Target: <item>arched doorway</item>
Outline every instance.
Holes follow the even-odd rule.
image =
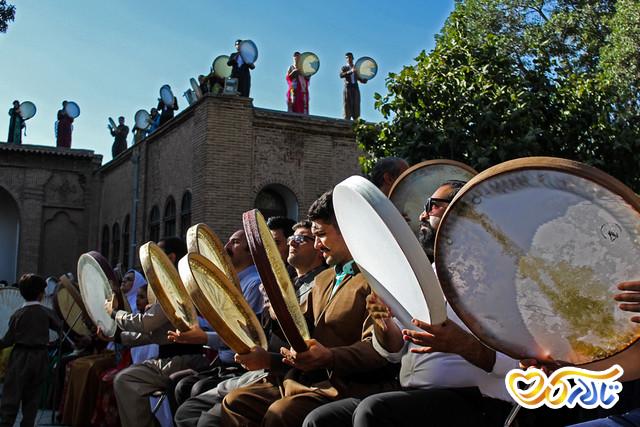
[[[282,216],[290,218],[297,221],[299,214],[298,212],[299,208],[297,199],[294,193],[288,188],[280,184],[270,184],[262,188],[262,189],[257,195],[255,201],[255,207],[261,212],[265,219],[274,216]]]
[[[18,205],[8,191],[0,186],[0,255],[0,280],[5,280],[10,284],[17,282],[17,268],[19,239],[20,218]]]

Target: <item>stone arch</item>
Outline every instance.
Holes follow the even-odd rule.
[[[0,280],[5,280],[10,284],[17,282],[20,227],[20,211],[17,203],[11,194],[1,186],[0,189],[0,253],[3,254],[0,258]]]
[[[282,215],[297,221],[299,217],[299,204],[298,199],[294,192],[287,186],[277,183],[273,183],[263,186],[256,196],[254,203],[254,207],[260,210],[265,217]]]

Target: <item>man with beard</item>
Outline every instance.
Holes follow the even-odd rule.
[[[425,204],[425,209],[419,216],[420,225],[419,236],[419,240],[429,260],[433,263],[434,259],[434,248],[436,233],[441,218],[449,204],[457,193],[467,182],[456,180],[449,180],[441,184],[436,190],[431,197],[428,198]]]
[[[420,409],[422,425],[436,426],[447,425],[477,425],[482,426],[503,425],[510,408],[510,398],[504,386],[504,377],[509,370],[518,367],[518,362],[485,346],[471,334],[451,308],[447,306],[447,320],[439,325],[431,325],[416,319],[412,323],[426,332],[404,329],[393,319],[388,307],[374,294],[367,296],[367,309],[375,320],[373,342],[374,347],[381,356],[394,363],[401,362],[400,386],[397,390],[373,395],[363,399],[352,397],[326,404],[309,413],[304,422],[303,427],[376,426],[415,426],[415,418],[409,415]],[[426,252],[432,254],[435,235],[447,206],[465,183],[460,181],[446,181],[426,200],[425,211],[420,215],[421,229],[420,240]]]

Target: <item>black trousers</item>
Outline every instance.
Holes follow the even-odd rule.
[[[483,397],[476,388],[466,388],[462,389],[412,389],[375,394],[362,400],[349,398],[326,404],[310,412],[305,419],[303,427],[338,427],[342,426],[367,427],[415,427],[416,425],[433,427],[438,426],[448,427],[467,426],[502,426],[511,408],[509,403],[494,399]]]

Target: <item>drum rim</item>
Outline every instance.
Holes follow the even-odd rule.
[[[248,346],[227,324],[224,319],[213,306],[203,291],[192,269],[192,261],[207,269],[209,274],[222,290],[226,293],[226,297],[231,299],[236,308],[251,326],[257,334],[258,342],[253,341],[253,346],[258,346],[267,349],[267,339],[260,322],[241,292],[215,264],[199,253],[191,252],[180,260],[178,268],[181,277],[193,302],[201,314],[209,323],[227,345],[238,354],[247,353],[252,347]]]
[[[200,99],[203,95],[198,83],[196,79],[192,77],[191,79],[190,77],[190,82],[191,88],[198,99]]]
[[[218,77],[219,78],[225,78],[230,77],[232,71],[232,67],[227,65],[228,61],[229,61],[230,57],[229,55],[219,55],[213,60],[212,65],[212,69],[214,76]],[[223,76],[218,73],[217,72],[215,65],[218,60],[223,61],[224,66],[228,68],[229,74],[228,76]]]
[[[93,316],[97,314],[88,309],[85,300],[85,293],[81,292],[84,286],[86,289],[86,293],[91,293],[93,296],[93,292],[89,292],[91,288],[95,284],[83,284],[81,280],[81,269],[84,264],[88,263],[92,263],[97,266],[104,276],[103,279],[107,280],[101,284],[111,291],[112,296],[115,295],[118,301],[120,307],[124,308],[124,304],[122,296],[117,293],[114,288],[117,280],[113,271],[109,265],[107,260],[98,251],[91,251],[81,255],[78,261],[78,275],[80,295],[87,313],[96,327],[98,326],[98,318]],[[109,329],[103,331],[105,335],[110,337],[114,336],[117,330],[117,324],[112,318],[108,325],[103,325]],[[86,299],[90,296],[86,294]],[[103,310],[105,314],[107,312]]]
[[[30,118],[34,117],[37,112],[37,108],[35,104],[31,101],[22,101],[24,102],[20,103],[20,108],[22,112],[23,107],[25,104],[30,105],[32,106],[33,110],[33,114],[30,116],[25,118],[24,116],[23,118],[25,121],[30,119]]]
[[[165,314],[173,326],[183,332],[188,331],[192,326],[197,324],[197,314],[194,305],[184,284],[181,279],[179,274],[175,267],[163,250],[158,247],[155,243],[150,241],[140,247],[139,251],[139,255],[142,267],[148,283],[157,299]],[[167,294],[161,284],[152,262],[152,256],[156,257],[172,280],[172,284],[176,289],[185,302],[185,309],[191,317],[193,324],[188,324],[189,319],[184,320],[177,314],[171,298]]]
[[[222,242],[209,226],[204,223],[199,223],[190,227],[187,231],[186,237],[188,253],[196,253],[202,255],[200,248],[200,242],[198,238],[199,233],[203,233],[212,244],[218,256],[223,262],[224,269],[221,269],[226,276],[230,279],[231,283],[235,285],[237,289],[241,290],[241,287],[239,277],[232,265],[232,262],[230,257],[224,248]]]
[[[86,323],[90,323],[93,327],[93,323],[90,319],[90,317],[87,312],[79,290],[73,284],[60,280],[57,288],[54,294],[54,309],[67,326],[77,334],[81,336],[90,336],[92,333],[92,329]],[[69,324],[68,319],[63,314],[59,304],[58,297],[60,289],[65,289],[69,294],[81,311],[81,318],[79,319],[81,323],[75,322],[73,326]],[[90,332],[86,335],[85,331],[81,331],[77,330],[79,324],[81,324]]]
[[[593,182],[618,195],[634,209],[640,213],[640,197],[620,181],[612,176],[594,167],[579,162],[561,158],[540,156],[514,159],[504,162],[487,169],[475,176],[462,188],[458,192],[443,214],[440,225],[445,224],[457,201],[486,179],[521,170],[548,170],[568,173]],[[434,245],[434,261],[437,276],[447,300],[456,314],[478,339],[490,347],[517,359],[530,358],[531,355],[520,354],[504,348],[492,338],[487,339],[483,332],[486,328],[464,309],[458,306],[458,299],[454,287],[450,284],[449,275],[438,254],[443,243],[439,237],[441,228],[439,228]],[[575,364],[584,365],[611,358],[627,350],[640,340],[640,336],[635,340],[625,347],[603,358]]]
[[[407,176],[411,175],[414,172],[423,168],[433,166],[439,166],[443,165],[452,166],[456,166],[469,172],[477,176],[478,172],[470,166],[464,163],[458,161],[447,159],[435,159],[431,160],[423,161],[412,166],[407,169],[401,174],[398,177],[394,182],[389,192],[388,198],[391,199],[393,195],[397,188]]]
[[[365,178],[356,175],[348,178],[337,185],[334,189],[334,208],[338,222],[343,221],[340,225],[344,235],[345,242],[349,248],[354,259],[365,276],[372,276],[378,284],[384,288],[385,292],[391,294],[402,307],[409,318],[405,320],[400,318],[408,329],[413,327],[409,320],[419,313],[411,313],[396,297],[397,291],[393,294],[388,286],[379,281],[379,275],[373,274],[371,259],[367,266],[356,257],[363,253],[362,245],[354,245],[350,243],[365,240],[360,236],[354,238],[348,237],[351,223],[345,224],[343,214],[352,207],[340,202],[348,195],[349,201],[357,197],[367,204],[372,215],[375,214],[393,240],[387,244],[394,248],[394,253],[402,256],[413,278],[412,282],[418,286],[414,290],[423,300],[430,319],[423,319],[433,324],[440,324],[447,319],[445,299],[436,275],[431,269],[431,264],[417,240],[415,235],[395,206],[375,185]],[[372,229],[372,235],[382,234],[382,228]],[[364,217],[366,213],[362,212],[360,217]],[[406,302],[407,298],[401,298]],[[379,268],[375,266],[378,273]]]
[[[243,213],[243,226],[246,236],[251,254],[261,279],[264,288],[269,298],[270,303],[275,313],[278,321],[285,336],[293,349],[300,352],[308,350],[308,346],[304,339],[303,333],[300,332],[287,305],[277,277],[274,273],[262,239],[258,221],[265,221],[261,214],[256,208]],[[288,276],[282,280],[288,281],[288,285],[293,286]],[[295,305],[298,307],[298,300]]]
[[[301,64],[305,57],[314,56],[317,60],[318,64],[318,68],[314,71],[311,73],[305,73],[303,69],[299,73],[306,77],[310,77],[314,75],[319,71],[320,67],[320,59],[318,55],[314,53],[309,51],[305,51],[300,54],[300,58]]]
[[[67,101],[67,104],[64,109],[65,113],[67,113],[70,117],[75,119],[75,118],[79,117],[80,113],[80,109],[78,104],[76,102],[72,101]],[[75,115],[70,112],[71,109],[75,110],[76,114]]]
[[[257,46],[252,40],[248,39],[246,40],[242,40],[239,46],[239,48],[238,52],[241,56],[243,60],[245,63],[250,64],[254,64],[256,63],[259,56],[259,54]],[[242,47],[244,45],[252,45],[255,51],[255,58],[251,61],[246,61],[244,54],[243,56]]]
[[[357,59],[354,64],[354,68],[358,77],[368,81],[369,80],[373,79],[377,74],[379,67],[377,61],[371,57],[369,56],[363,56]],[[376,73],[372,77],[364,79],[358,72],[358,64],[363,62],[367,60],[369,60],[373,62],[376,66]]]

